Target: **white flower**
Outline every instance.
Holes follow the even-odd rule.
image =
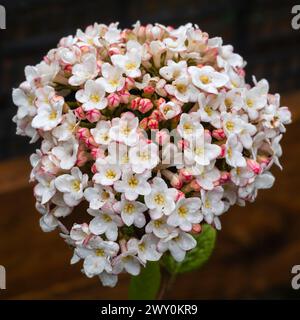
[[[231,180],[235,185],[243,187],[244,186],[249,183],[250,179],[254,177],[254,174],[252,170],[247,166],[248,167],[239,167],[233,168],[230,172]]]
[[[99,172],[94,175],[93,180],[95,183],[100,184],[104,186],[108,186],[113,185],[115,181],[119,180],[121,176],[121,171],[118,165],[111,164],[107,164],[97,165],[96,163],[98,171]]]
[[[96,109],[100,110],[104,109],[107,105],[107,100],[105,97],[105,91],[103,87],[99,82],[93,80],[89,80],[85,82],[84,89],[83,89],[76,92],[76,99],[83,104],[82,105],[82,106],[85,111]]]
[[[113,141],[108,146],[108,155],[105,160],[109,163],[113,164],[117,164],[123,172],[127,172],[125,171],[130,170],[129,157],[129,149],[131,148],[124,144]]]
[[[44,61],[43,61],[35,66],[29,66],[25,67],[25,74],[27,82],[29,83],[31,87],[36,88],[44,86],[52,83],[52,82],[59,71],[59,67],[57,62],[52,63],[48,64]]]
[[[110,25],[103,38],[110,44],[117,43],[121,38],[121,29],[120,31],[117,27],[117,24],[114,24]]]
[[[192,66],[188,68],[188,70],[191,75],[192,81],[195,86],[209,93],[217,94],[218,92],[218,88],[220,88],[226,85],[229,80],[228,76],[226,74],[217,72],[213,67],[209,66],[205,66],[201,68],[200,68]]]
[[[223,128],[226,135],[228,137],[233,134],[235,134],[239,135],[244,128],[244,124],[245,124],[241,117],[237,115],[229,113],[222,113],[221,116]]]
[[[188,76],[182,76],[178,78],[177,78],[173,81],[171,85],[169,84],[165,85],[165,89],[167,93],[173,96],[178,100],[182,102],[196,102],[199,92],[190,82],[190,80]]]
[[[37,110],[37,115],[33,118],[32,123],[32,127],[37,129],[41,129],[45,131],[49,131],[58,126],[58,125],[62,120],[62,110],[64,103],[64,99],[61,97],[56,97],[56,99],[51,101],[49,104],[45,104],[39,108]]]
[[[219,96],[217,96],[211,95],[207,96],[201,92],[198,97],[199,110],[196,112],[198,113],[201,120],[202,121],[211,123],[214,127],[219,128],[221,127],[220,114],[219,110],[220,100]]]
[[[243,108],[248,114],[250,119],[253,120],[257,119],[259,115],[259,110],[260,110],[266,105],[267,101],[267,96],[261,94],[261,88],[257,87],[255,87],[249,90],[245,89],[243,92],[243,96],[245,103],[243,104]]]
[[[130,149],[129,154],[130,164],[132,165],[132,169],[134,172],[139,174],[144,172],[146,170],[150,169],[150,170],[157,166],[159,162],[158,150],[158,146],[156,144],[152,143],[146,143],[141,141],[137,146],[133,147]]]
[[[89,208],[95,210],[97,210],[110,203],[114,200],[114,195],[112,189],[109,187],[102,187],[102,186],[98,184],[94,184],[94,186],[93,187],[89,187],[85,189],[84,194],[85,199],[89,202]]]
[[[75,164],[77,160],[77,156],[79,145],[77,141],[73,135],[69,140],[61,142],[55,147],[51,150],[52,155],[50,155],[50,160],[52,160],[52,156],[54,156],[53,162],[54,161],[55,163],[58,159],[60,168],[64,170],[70,170]]]
[[[143,203],[136,201],[129,201],[127,200],[123,197],[120,202],[114,205],[114,209],[121,214],[121,217],[125,225],[129,226],[134,225],[139,228],[143,228],[146,223],[146,219],[143,213],[147,210],[147,208]]]
[[[111,125],[110,121],[106,121],[102,120],[97,123],[96,127],[90,130],[91,133],[94,138],[95,142],[101,145],[107,145],[109,144],[111,140],[109,132],[111,127]]]
[[[162,238],[167,238],[174,228],[167,224],[167,218],[163,216],[163,217],[160,218],[155,220],[150,220],[145,229],[146,233],[152,233],[157,237],[161,239]]]
[[[191,250],[191,249],[195,248],[197,243],[193,236],[185,232],[178,230],[174,230],[169,236],[165,238],[160,240],[158,244],[159,251],[164,252],[168,250],[169,250],[174,259],[178,262],[180,262],[184,260],[187,251]]]
[[[78,86],[84,83],[89,79],[93,79],[97,76],[98,72],[97,63],[95,55],[91,53],[84,55],[82,59],[82,62],[74,65],[72,69],[72,74],[73,74],[69,79],[69,84],[73,86]]]
[[[220,68],[224,68],[226,70],[230,67],[239,68],[243,67],[244,61],[243,63],[243,59],[239,54],[233,53],[233,46],[231,45],[225,45],[219,48],[219,54],[217,57],[217,61],[218,65]]]
[[[189,147],[185,150],[184,154],[187,159],[192,162],[194,160],[198,165],[203,166],[209,165],[214,160],[220,155],[221,151],[221,147],[216,144],[211,143],[211,136],[197,135],[190,143]]]
[[[205,168],[202,173],[198,176],[196,178],[197,183],[204,189],[207,190],[213,190],[215,182],[217,182],[221,176],[220,172],[216,167],[212,166],[211,167]]]
[[[157,261],[161,258],[162,254],[162,253],[158,252],[157,249],[158,240],[154,235],[150,234],[146,234],[139,240],[135,238],[130,239],[127,243],[127,247],[129,251],[136,251],[139,259],[144,263],[148,261]]]
[[[135,50],[130,50],[130,51],[125,54],[127,55],[119,55],[117,54],[112,56],[111,59],[114,65],[120,67],[125,73],[128,77],[136,78],[140,76],[141,74],[140,66],[141,62],[141,54]]]
[[[87,185],[88,179],[88,175],[81,172],[79,168],[75,167],[71,169],[71,174],[65,174],[58,176],[55,180],[55,185],[58,190],[64,194],[63,198],[67,205],[72,207],[78,205],[81,201],[83,197],[83,193],[84,189]]]
[[[77,255],[84,259],[83,268],[85,274],[90,278],[96,275],[100,275],[103,271],[110,272],[113,270],[111,264],[110,259],[115,256],[119,250],[119,247],[117,243],[110,241],[104,241],[101,239],[95,239],[92,248],[90,250],[79,247],[76,251]]]
[[[239,139],[244,147],[244,148],[249,149],[253,146],[252,145],[253,141],[252,136],[254,136],[257,131],[256,127],[250,123],[244,122],[243,125],[241,132],[239,134]]]
[[[77,246],[87,244],[89,240],[90,240],[92,235],[89,229],[89,228],[88,224],[85,223],[81,224],[77,224],[75,223],[72,227],[71,231],[70,232],[70,237],[74,242]]]
[[[106,92],[110,93],[121,90],[123,88],[125,83],[125,79],[122,75],[122,70],[121,68],[117,66],[113,66],[108,63],[104,63],[102,66],[101,70],[102,74],[103,77],[98,79],[97,82],[99,82],[104,88]]]
[[[37,111],[36,107],[34,103],[36,97],[33,91],[28,88],[24,88],[24,86],[16,89],[13,89],[13,96],[12,94],[13,99],[13,103],[17,106],[18,106],[18,110],[17,115],[18,119],[22,119],[27,116],[31,116],[31,117],[35,116]]]
[[[131,250],[129,252],[129,250],[125,252],[124,252],[115,258],[113,262],[113,273],[118,274],[122,272],[124,270],[128,273],[135,276],[139,274],[140,273],[141,265],[141,261],[135,256],[135,252]]]
[[[246,161],[242,154],[243,150],[243,146],[242,145],[238,140],[236,135],[233,135],[229,136],[226,143],[225,154],[226,161],[230,166],[235,167],[245,167],[246,165]]]
[[[159,109],[165,119],[168,120],[173,118],[177,116],[181,111],[181,107],[177,104],[171,101],[167,102],[162,102],[164,103],[160,104]]]
[[[176,227],[178,227],[184,231],[191,231],[192,229],[192,224],[201,222],[202,218],[202,217],[200,213],[201,202],[200,198],[196,198],[195,197],[191,198],[183,198],[178,201],[175,209],[168,218],[167,221],[169,225]]]
[[[117,240],[118,236],[118,229],[122,224],[121,218],[117,215],[111,211],[108,210],[104,211],[88,209],[87,212],[94,217],[90,222],[89,227],[92,233],[96,235],[100,235],[105,234],[108,240],[115,241]]]
[[[112,288],[116,286],[118,280],[118,276],[110,273],[108,273],[105,271],[103,271],[99,276],[99,277],[101,281],[103,286],[111,287]]]
[[[55,178],[56,177],[51,174],[47,173],[43,173],[41,174],[37,174],[35,177],[38,182],[34,189],[34,193],[36,197],[40,199],[42,205],[46,203],[53,197],[56,192],[55,183]]]
[[[225,210],[225,206],[223,201],[222,200],[224,192],[222,187],[217,187],[213,190],[209,191],[201,190],[202,207],[201,210],[203,217],[207,223],[212,224],[213,222],[217,225],[219,225],[219,220],[218,216],[222,214]]]
[[[189,140],[193,138],[195,136],[203,136],[204,129],[202,125],[199,120],[199,116],[195,113],[189,114],[183,113],[180,118],[180,121],[177,127],[177,130],[182,138]]]
[[[172,80],[174,80],[182,76],[187,75],[187,65],[186,61],[179,61],[178,63],[172,60],[168,60],[167,62],[167,66],[160,68],[159,72],[162,77],[169,81]]]
[[[139,136],[138,137],[137,129],[139,122],[138,118],[132,113],[131,112],[127,112],[120,118],[113,118],[112,121],[112,126],[109,132],[110,138],[115,141],[122,142],[129,146],[133,146],[137,144]]]
[[[73,135],[76,129],[77,125],[77,119],[73,112],[71,111],[68,112],[68,113],[64,115],[62,120],[62,124],[57,127],[53,129],[53,134],[58,140],[59,141],[66,141],[70,139]]]
[[[128,200],[132,201],[137,199],[139,195],[147,195],[151,192],[151,188],[149,183],[146,181],[148,180],[150,176],[150,172],[148,171],[142,174],[136,174],[132,172],[128,171],[124,171],[122,175],[122,180],[114,182],[114,189],[118,192],[122,192]]]
[[[164,180],[156,176],[152,181],[151,188],[151,193],[145,196],[145,203],[149,209],[149,213],[152,219],[158,219],[165,215],[170,215],[175,208],[175,203],[174,199],[175,199],[177,194],[177,190],[173,188],[169,188]]]

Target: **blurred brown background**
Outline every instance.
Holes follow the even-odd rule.
[[[174,288],[166,297],[180,299],[223,298],[300,298],[300,292],[291,288],[291,267],[300,263],[300,201],[298,184],[300,180],[299,160],[300,156],[300,108],[300,30],[293,30],[291,25],[293,1],[259,0],[252,1],[196,0],[129,0],[90,1],[50,0],[7,0],[0,3],[7,8],[7,30],[0,30],[0,211],[0,265],[5,265],[7,272],[7,290],[0,290],[0,299],[125,299],[127,294],[128,277],[122,277],[116,289],[103,289],[97,279],[88,279],[80,273],[80,265],[70,266],[69,262],[72,252],[56,233],[44,234],[39,228],[38,222],[39,216],[34,207],[32,188],[28,183],[28,175],[30,171],[28,156],[37,146],[29,146],[26,139],[15,136],[15,125],[10,121],[16,110],[11,103],[11,89],[24,79],[23,71],[25,66],[39,62],[45,52],[55,45],[62,36],[75,33],[77,27],[84,27],[96,21],[106,23],[119,20],[122,27],[127,27],[139,19],[142,23],[155,22],[177,26],[189,22],[196,23],[212,36],[222,36],[225,43],[232,43],[237,51],[248,61],[247,72],[248,80],[254,73],[258,79],[265,77],[270,81],[271,91],[282,93],[283,104],[289,106],[293,113],[293,124],[289,126],[283,141],[284,154],[282,159],[283,173],[275,168],[276,184],[271,190],[261,191],[256,202],[244,208],[235,207],[223,216],[223,229],[218,235],[216,249],[210,261],[202,270],[179,277]]]

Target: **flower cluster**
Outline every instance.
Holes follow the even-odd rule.
[[[159,261],[164,254],[171,254],[176,261],[182,261],[188,251],[197,246],[193,233],[201,233],[201,223],[207,223],[221,229],[220,216],[235,204],[242,205],[255,199],[258,189],[270,188],[275,180],[269,170],[274,163],[280,167],[279,159],[282,154],[280,143],[286,124],[291,123],[291,115],[287,107],[280,107],[280,96],[270,94],[267,80],[253,81],[253,85],[245,84],[244,59],[234,52],[232,45],[223,45],[221,38],[212,38],[190,23],[176,29],[158,24],[143,26],[138,22],[130,29],[119,30],[117,23],[108,25],[96,24],[60,40],[57,48],[51,50],[38,65],[25,67],[26,81],[13,91],[13,100],[18,109],[15,119],[18,134],[30,137],[32,143],[41,140],[41,146],[30,158],[32,166],[31,181],[35,181],[34,194],[37,201],[36,208],[41,213],[40,226],[46,232],[59,228],[65,241],[74,248],[73,263],[83,260],[83,271],[88,277],[99,276],[104,285],[114,286],[121,272],[137,275],[148,261]],[[74,221],[67,227],[72,212],[81,202],[84,211],[79,222]]]

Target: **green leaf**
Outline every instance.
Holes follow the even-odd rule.
[[[148,261],[145,268],[143,268],[138,276],[132,276],[129,288],[129,300],[151,300],[155,299],[158,291],[160,287],[161,274],[160,273],[160,265],[156,262],[152,262]]]
[[[208,224],[202,225],[202,231],[198,236],[194,236],[197,242],[197,246],[189,252],[186,255],[185,259],[181,262],[176,262],[170,254],[165,255],[163,259],[163,264],[168,271],[173,275],[192,271],[199,268],[204,264],[205,264],[211,255],[214,248],[216,237],[216,230]]]

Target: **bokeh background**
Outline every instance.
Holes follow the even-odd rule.
[[[51,234],[43,234],[38,225],[38,214],[34,208],[32,188],[28,183],[29,167],[28,156],[37,146],[29,145],[27,139],[15,136],[15,126],[11,120],[16,110],[11,101],[11,92],[24,78],[24,67],[29,64],[36,64],[50,48],[54,47],[62,36],[74,34],[77,28],[84,28],[93,22],[106,23],[119,21],[122,28],[131,26],[138,19],[144,24],[156,22],[176,26],[190,22],[196,23],[211,36],[222,36],[225,44],[231,43],[248,63],[246,70],[249,82],[253,73],[258,79],[265,78],[269,80],[272,92],[281,92],[283,105],[288,105],[293,113],[293,124],[289,126],[283,141],[284,154],[282,160],[284,171],[273,170],[277,180],[273,190],[261,191],[256,202],[244,208],[235,207],[223,216],[223,230],[219,233],[215,251],[209,263],[201,270],[179,277],[174,288],[167,293],[168,298],[212,299],[251,298],[300,298],[300,292],[291,288],[292,266],[300,263],[300,203],[299,186],[300,130],[299,126],[300,114],[300,31],[291,28],[292,8],[298,2],[285,0],[256,0],[250,1],[218,0],[108,0],[104,1],[50,0],[1,0],[0,4],[5,6],[7,14],[7,30],[0,30],[0,222],[0,264],[7,268],[7,290],[0,291],[0,299],[125,299],[129,277],[122,277],[117,289],[103,289],[96,279],[88,279],[80,273],[80,266],[69,266],[69,260],[72,253],[55,232]]]

